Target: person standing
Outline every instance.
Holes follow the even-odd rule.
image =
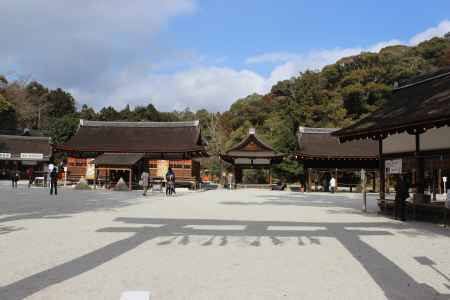
[[[46,178],[46,182],[45,186],[47,186],[47,183],[50,183],[51,181],[50,175],[53,170],[55,167],[53,163],[51,162],[48,166],[48,172]]]
[[[170,166],[166,174],[166,195],[169,195],[176,194],[175,189],[175,175]]]
[[[26,172],[28,181],[28,188],[30,188],[33,182],[33,168],[31,167],[29,167]]]
[[[12,188],[15,189],[13,188],[17,189],[18,181],[20,176],[19,175],[19,171],[17,170],[13,171],[11,173]]]
[[[141,177],[143,188],[143,196],[146,196],[148,188],[149,182],[149,173],[145,170],[144,170],[141,175]]]
[[[397,181],[395,187],[396,194],[395,199],[394,217],[402,221],[405,221],[405,217],[406,199],[409,198],[409,188],[406,181],[403,177],[402,175],[398,175]]]
[[[331,193],[335,193],[336,187],[336,179],[332,176],[330,180],[330,185]]]
[[[50,195],[54,194],[53,193],[53,191],[56,196],[57,194],[57,188],[58,172],[56,167],[54,167],[51,172],[50,175]]]

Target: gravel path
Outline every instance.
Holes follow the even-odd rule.
[[[412,222],[403,223],[376,215],[375,195],[369,196],[369,214],[360,213],[361,196],[357,194],[309,194],[250,190],[197,192],[179,191],[176,197],[167,198],[159,193],[144,197],[138,192],[76,191],[62,188],[58,197],[50,197],[45,189],[20,187],[14,192],[6,185],[0,186],[0,300],[37,299],[119,299],[124,291],[151,291],[152,299],[433,299],[450,299],[450,230],[436,225]]]

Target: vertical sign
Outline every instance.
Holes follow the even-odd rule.
[[[85,179],[90,180],[94,180],[95,178],[95,167],[94,160],[96,160],[92,158],[88,158],[87,160],[86,158],[86,170]]]
[[[157,163],[157,177],[165,177],[169,167],[169,161],[167,160],[158,160]]]

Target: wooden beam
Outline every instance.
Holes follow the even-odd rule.
[[[415,136],[416,149],[415,153],[416,159],[416,197],[420,199],[421,200],[423,200],[424,194],[424,167],[423,158],[421,157],[420,146],[420,133],[416,133]]]
[[[130,167],[129,172],[129,191],[132,191],[132,170]]]
[[[379,145],[379,164],[380,184],[380,188],[379,195],[380,199],[385,200],[385,164],[383,157],[383,139],[381,138],[378,139]],[[387,208],[387,202],[385,201],[385,208]]]

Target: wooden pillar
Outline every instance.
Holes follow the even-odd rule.
[[[352,186],[353,178],[353,171],[351,174],[349,188],[350,188],[350,192],[354,191],[353,190]]]
[[[338,168],[336,168],[335,171],[335,182],[336,180],[335,192],[339,191],[338,190],[339,185],[338,182],[339,184],[338,175]]]
[[[308,192],[311,192],[312,190],[312,177],[311,170],[310,168],[306,168],[306,178],[305,183],[306,181],[306,186],[305,190]]]
[[[106,174],[105,182],[105,186],[108,190],[110,187],[110,175],[109,168],[108,168],[105,170]]]
[[[129,172],[129,191],[132,191],[132,170],[130,167]]]
[[[272,185],[272,176],[271,167],[269,167],[269,184]]]
[[[442,185],[441,187],[442,179],[442,169],[439,169],[438,172],[438,193],[440,194],[444,193],[442,191]]]
[[[95,169],[94,172],[94,189],[96,189],[97,175],[97,171],[99,170]]]
[[[385,200],[385,179],[386,181],[385,174],[385,163],[383,157],[383,139],[381,138],[378,139],[379,145],[379,166],[380,182],[380,186],[379,195],[380,199]],[[385,208],[387,207],[387,203],[385,201]]]
[[[373,175],[372,186],[373,184],[372,188],[372,192],[375,192],[376,188],[376,174],[377,176],[376,170],[374,173],[373,171]]]
[[[437,184],[439,184],[439,182],[437,180],[437,170],[433,169],[432,170],[432,200],[434,201],[438,200],[436,198],[437,188]]]
[[[242,184],[242,168],[237,166],[233,166],[234,174],[234,179],[236,184]]]
[[[416,198],[420,201],[422,201],[424,197],[424,163],[423,159],[420,154],[420,134],[416,132],[415,136],[416,148],[415,154],[416,160]]]

